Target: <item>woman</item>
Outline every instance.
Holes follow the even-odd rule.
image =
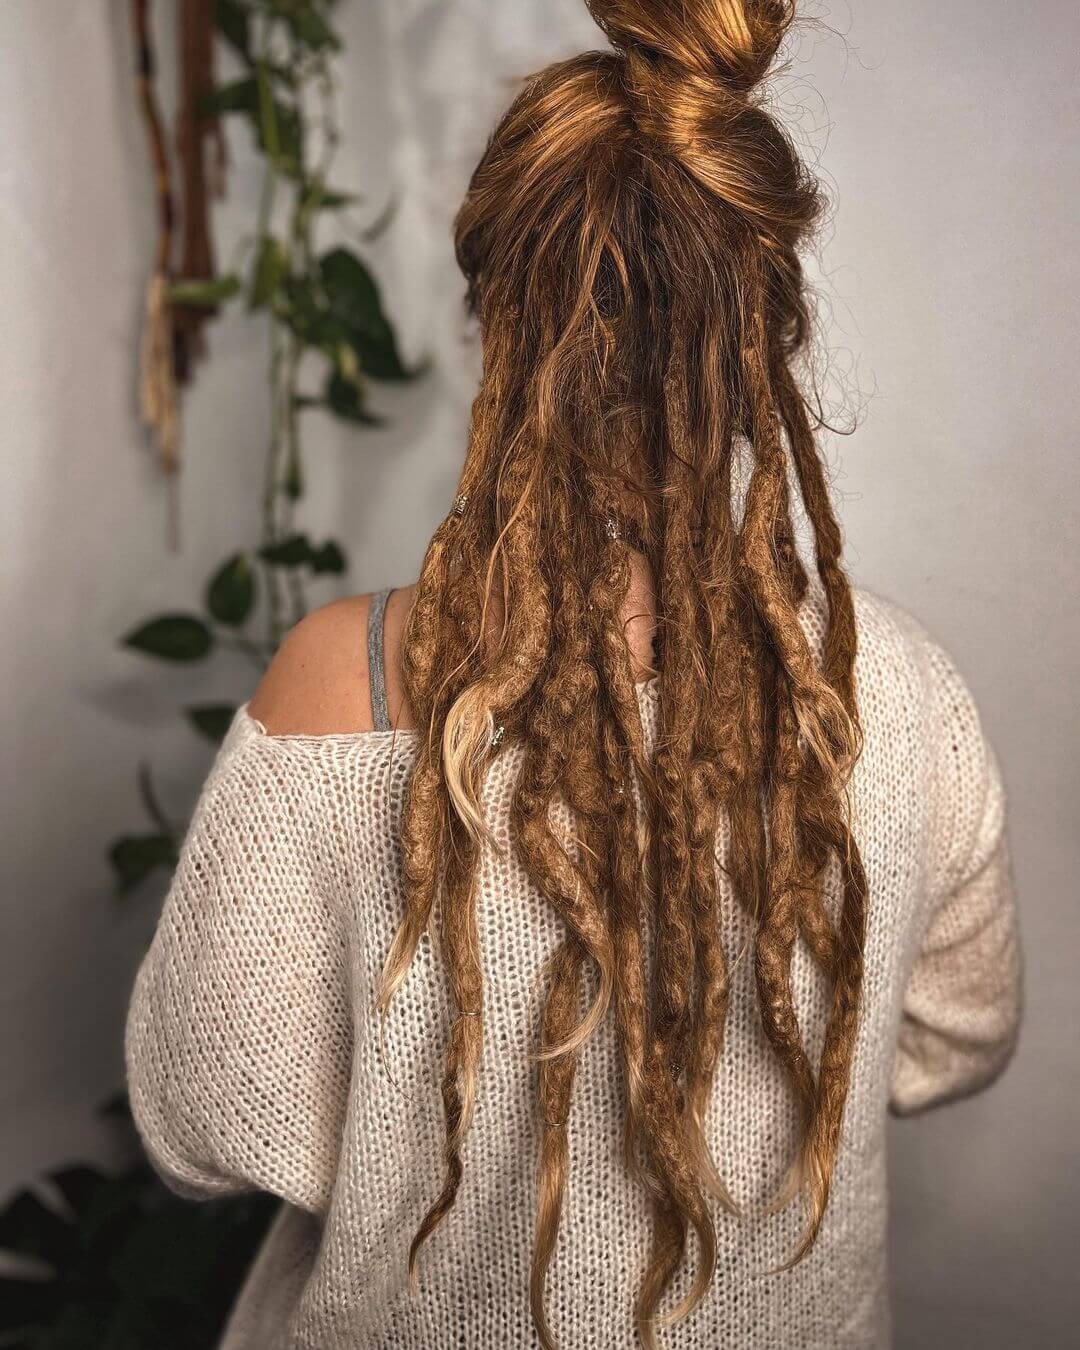
[[[761,86],[793,16],[782,0],[590,0],[613,48],[547,68],[528,83],[491,138],[457,221],[457,248],[485,351],[459,496],[431,542],[416,586],[324,608],[293,631],[249,706],[240,710],[199,804],[158,932],[138,978],[127,1035],[132,1104],[152,1158],[172,1186],[197,1196],[261,1187],[286,1200],[230,1322],[226,1347],[766,1347],[877,1347],[889,1344],[885,1247],[885,1118],[975,1091],[1009,1059],[1019,1019],[1020,966],[998,774],[967,691],[944,653],[899,609],[849,588],[802,372],[810,322],[798,254],[820,210],[816,186],[761,101]],[[813,568],[796,545],[795,493],[809,517]]]

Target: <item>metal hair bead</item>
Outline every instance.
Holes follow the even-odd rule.
[[[492,749],[496,748],[500,745],[504,738],[506,729],[504,725],[500,724],[495,726],[490,743]]]
[[[460,517],[464,515],[468,501],[468,497],[466,493],[460,493],[455,499],[452,510],[454,515]]]
[[[605,522],[605,531],[609,540],[616,541],[621,538],[621,530],[618,521],[612,516],[608,516]]]

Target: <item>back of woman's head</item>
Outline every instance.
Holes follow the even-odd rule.
[[[487,831],[478,796],[486,768],[503,743],[521,749],[511,816],[513,842],[529,875],[565,923],[565,940],[551,962],[542,1018],[537,1123],[542,1132],[531,1304],[543,1344],[554,1344],[542,1308],[566,1179],[569,1118],[578,1050],[611,1006],[627,1077],[627,1160],[649,1190],[655,1232],[636,1307],[643,1341],[696,1304],[710,1283],[716,1242],[707,1194],[734,1208],[709,1155],[704,1127],[727,1012],[728,970],[719,930],[720,873],[755,926],[755,965],[764,1030],[791,1079],[803,1138],[782,1203],[802,1188],[808,1223],[795,1260],[813,1244],[827,1203],[854,1047],[865,931],[865,877],[847,821],[844,788],[858,748],[853,607],[811,417],[794,369],[810,326],[798,251],[819,213],[819,195],[788,137],[763,105],[760,88],[792,21],[792,5],[775,0],[589,0],[613,48],[554,65],[530,79],[497,128],[474,175],[457,223],[457,251],[483,338],[484,365],[458,501],[428,548],[403,651],[406,689],[424,736],[402,823],[406,914],[386,965],[384,1007],[402,983],[425,927],[437,920],[458,1015],[450,1028],[443,1088],[447,1127],[447,1183],[415,1236],[412,1258],[454,1202],[462,1172],[460,1151],[476,1090],[485,1019],[473,880]],[[657,589],[657,726],[649,753],[623,623],[634,552],[650,564]],[[809,1062],[793,1005],[790,961],[801,936],[834,989],[819,1065]],[[809,515],[829,623],[820,652],[811,648],[798,615],[808,581],[794,541],[789,465]],[[662,1315],[657,1309],[695,1233],[697,1276],[684,1304]],[[843,895],[835,925],[822,895],[829,864],[838,867]],[[580,989],[591,971],[597,991],[585,1020],[578,1020]],[[551,808],[558,799],[570,809],[571,836],[557,830]],[[722,820],[727,856],[715,856]]]

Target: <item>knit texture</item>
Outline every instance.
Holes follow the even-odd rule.
[[[235,1308],[222,1350],[484,1350],[535,1345],[526,1299],[539,1131],[533,1085],[542,967],[562,936],[559,921],[516,863],[507,827],[519,753],[508,743],[491,768],[482,800],[498,846],[483,853],[478,906],[486,974],[485,1047],[476,1117],[464,1151],[465,1177],[455,1209],[421,1253],[419,1292],[407,1288],[406,1248],[442,1181],[443,1128],[437,1087],[450,1015],[439,956],[427,938],[381,1036],[374,1001],[379,972],[402,911],[397,826],[417,740],[414,732],[273,737],[240,708],[201,796],[156,934],[136,980],[126,1039],[131,1106],[151,1158],[172,1188],[195,1197],[262,1188],[286,1200]],[[719,1257],[715,1283],[700,1310],[660,1338],[671,1350],[858,1350],[888,1346],[885,1119],[967,1094],[989,1083],[1009,1059],[1020,1019],[1021,969],[999,774],[968,691],[945,653],[902,611],[860,592],[857,685],[866,743],[851,786],[855,827],[870,893],[863,1012],[831,1201],[816,1247],[788,1274],[766,1274],[791,1254],[801,1230],[799,1205],[766,1215],[793,1149],[797,1129],[788,1087],[762,1032],[754,987],[750,921],[724,891],[723,934],[734,973],[730,1016],[709,1125],[714,1156],[745,1215],[717,1214]],[[610,1019],[584,1048],[569,1124],[570,1182],[548,1296],[552,1323],[565,1350],[627,1350],[635,1344],[631,1307],[648,1248],[648,1205],[622,1164],[623,1105],[617,1044]],[[796,1004],[812,1054],[819,1052],[827,992],[807,952],[797,949],[793,971]],[[656,687],[639,689],[646,737],[656,734]],[[820,642],[824,614],[817,599],[804,608],[807,631]]]

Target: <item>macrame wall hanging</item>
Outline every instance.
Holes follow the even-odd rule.
[[[131,0],[139,103],[149,142],[154,174],[158,226],[154,267],[148,284],[140,352],[139,391],[140,412],[166,478],[174,481],[180,464],[180,388],[191,381],[195,364],[205,350],[204,325],[217,313],[214,305],[177,303],[169,291],[178,276],[188,283],[212,280],[214,273],[214,254],[209,215],[210,198],[223,194],[226,162],[224,141],[218,117],[204,106],[214,87],[214,0],[177,0],[178,32],[178,88],[175,157],[179,167],[176,176],[157,88],[157,63],[151,21],[152,0]],[[170,539],[176,541],[175,490],[170,492]]]

